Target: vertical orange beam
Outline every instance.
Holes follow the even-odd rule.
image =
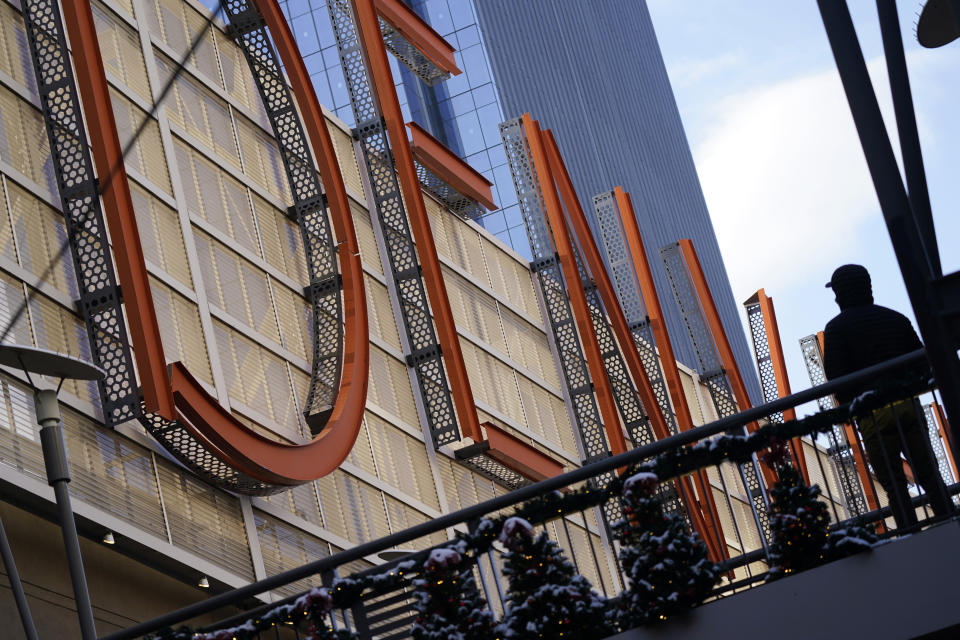
[[[614,196],[620,215],[620,219],[637,278],[638,292],[645,305],[648,319],[658,351],[678,425],[681,431],[687,431],[694,426],[668,331],[664,322],[662,309],[630,196],[618,185],[614,190]],[[713,531],[713,544],[715,548],[716,558],[729,558],[719,515],[706,471],[700,469],[694,476],[701,502],[709,516]]]
[[[791,392],[777,320],[772,300],[762,288],[756,293],[764,322],[769,353],[779,397],[789,396]],[[810,480],[800,437],[791,439],[791,446],[795,463],[802,475],[805,483],[809,486]],[[782,411],[783,421],[789,421],[797,419],[795,409],[791,407]]]
[[[90,3],[77,0],[66,0],[62,3],[65,23],[73,49],[77,82],[90,137],[91,150],[97,172],[102,199],[114,246],[124,248],[114,253],[118,277],[121,284],[133,349],[146,410],[157,413],[170,421],[177,417],[143,254],[132,201],[127,185],[122,146],[119,140]]]
[[[634,343],[633,338],[592,234],[551,130],[544,130],[543,139],[552,180],[558,187],[565,207],[566,217],[562,233],[569,235],[568,223],[579,240],[584,259],[591,273],[609,317],[616,337],[650,421],[657,439],[668,437],[669,433],[666,422]],[[693,525],[710,549],[713,558],[719,557],[695,498],[689,478],[683,477],[677,481],[677,487]]]
[[[590,316],[585,294],[574,259],[572,243],[566,231],[558,195],[552,180],[544,146],[539,127],[528,113],[522,116],[522,123],[529,145],[533,164],[539,181],[544,203],[544,213],[552,232],[560,263],[566,282],[574,316],[581,335],[586,358],[611,451],[616,454],[626,451],[626,444],[613,398],[613,394],[605,371],[599,346]]]
[[[713,336],[718,353],[740,411],[747,409],[752,406],[727,336],[721,322],[717,308],[691,239],[684,238],[678,241],[707,323]],[[772,486],[776,481],[776,475],[768,465],[761,463],[760,467],[768,486]],[[758,425],[754,422],[747,426],[749,431],[755,431]]]
[[[952,443],[950,438],[949,431],[946,427],[946,420],[940,405],[935,399],[932,404],[933,414],[941,439],[943,440],[945,452],[950,463],[954,476],[954,480],[960,480],[960,475],[958,475],[957,467],[953,455]]]
[[[360,39],[371,77],[371,85],[385,123],[396,162],[396,167],[421,265],[454,403],[463,434],[479,442],[482,437],[470,383],[465,366],[433,236],[416,172],[411,148],[408,140],[400,107],[395,91],[395,85],[382,39],[377,16],[372,0],[354,0]]]

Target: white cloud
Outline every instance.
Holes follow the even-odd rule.
[[[698,171],[736,298],[741,301],[760,287],[783,292],[793,285],[827,277],[843,255],[857,244],[858,229],[868,220],[876,223],[877,201],[841,84],[834,67],[819,73],[803,76],[724,100],[717,107],[717,122],[694,151]]]
[[[674,88],[689,86],[745,63],[742,54],[729,52],[712,58],[698,59],[687,59],[671,64],[668,70],[669,77]]]

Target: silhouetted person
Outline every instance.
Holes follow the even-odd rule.
[[[824,366],[826,378],[831,379],[860,370],[921,348],[922,344],[908,319],[899,312],[874,304],[869,272],[861,265],[845,265],[836,269],[827,287],[833,289],[841,312],[826,324],[824,335]],[[885,491],[898,527],[909,526],[917,522],[915,511],[910,502],[907,479],[900,456],[902,452],[910,463],[916,478],[927,494],[935,514],[944,516],[951,510],[921,416],[921,406],[915,397],[874,410],[872,414],[857,420],[867,456],[877,479]],[[846,403],[853,399],[856,393],[836,393],[839,402]]]

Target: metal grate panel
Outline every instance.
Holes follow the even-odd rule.
[[[413,368],[422,400],[431,437],[437,447],[459,441],[460,435],[450,391],[409,224],[394,168],[394,158],[366,71],[361,45],[349,0],[332,0],[327,3],[356,123],[355,135],[359,140],[377,212],[376,221],[380,228],[387,254],[387,262],[384,266],[392,281],[392,292],[397,298],[408,350],[408,365]]]
[[[702,372],[701,380],[706,385],[718,416],[722,418],[735,415],[738,411],[728,377],[721,364],[717,354],[714,339],[708,327],[688,273],[686,265],[677,242],[661,248],[660,252],[674,296],[695,349]],[[757,457],[753,453],[751,463],[738,465],[740,479],[749,497],[753,517],[768,540],[770,533],[767,494],[762,482]],[[746,435],[746,427],[737,430]]]
[[[833,425],[830,434],[831,443],[830,452],[839,475],[844,500],[847,510],[854,516],[864,514],[869,510],[863,488],[857,474],[855,460],[843,425]],[[820,345],[816,335],[810,335],[800,339],[800,345],[808,374],[812,386],[817,386],[826,382]],[[816,399],[820,409],[825,410],[834,408],[836,404],[832,396],[826,396]]]
[[[951,465],[941,439],[938,423],[935,414],[935,405],[931,403],[923,407],[928,433],[932,448],[938,464],[938,468],[944,483],[948,486],[953,483],[953,476]]]
[[[342,367],[343,338],[342,329],[341,281],[337,266],[336,252],[327,212],[326,200],[297,110],[261,16],[255,7],[244,0],[230,0],[225,4],[232,34],[240,46],[252,72],[275,137],[294,199],[290,212],[297,219],[306,253],[310,279],[309,294],[313,309],[313,353],[311,379],[303,412],[313,435],[319,434],[325,427],[334,403]]]
[[[23,13],[53,164],[67,228],[67,234],[80,292],[79,309],[84,319],[94,362],[106,371],[105,379],[99,384],[105,422],[111,426],[134,417],[139,410],[139,395],[121,305],[121,297],[112,266],[103,215],[100,206],[98,187],[86,141],[78,98],[58,4],[55,0],[28,0],[23,3]]]
[[[553,238],[541,209],[540,184],[530,157],[530,152],[520,118],[501,123],[500,132],[524,221],[533,257],[532,267],[539,280],[550,327],[559,356],[564,384],[573,407],[576,425],[583,447],[583,462],[587,463],[610,456],[610,452],[593,392],[593,388],[567,294],[567,289],[557,257]],[[611,521],[617,518],[618,505],[610,501],[607,516]],[[603,484],[614,478],[611,473],[597,478]]]

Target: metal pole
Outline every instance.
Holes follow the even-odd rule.
[[[82,636],[83,640],[97,640],[91,604],[83,567],[78,537],[69,495],[68,483],[70,479],[65,446],[62,433],[60,412],[56,390],[43,390],[35,393],[36,413],[41,426],[40,435],[48,483],[54,488],[59,520],[64,541]]]
[[[930,268],[935,277],[942,277],[942,271],[924,167],[907,67],[895,0],[877,0],[877,8],[901,151],[909,198]]]
[[[15,563],[10,545],[1,519],[0,521],[0,551],[7,573],[24,630],[25,635],[28,640],[37,640],[38,636],[25,594],[22,585],[17,567]]]
[[[933,275],[924,259],[924,247],[884,124],[846,1],[837,0],[818,0],[818,5],[853,117],[898,263],[937,384],[941,390],[950,428],[960,424],[960,364],[945,321],[941,314],[943,306],[932,286]],[[953,437],[954,456],[960,456],[960,437]]]

